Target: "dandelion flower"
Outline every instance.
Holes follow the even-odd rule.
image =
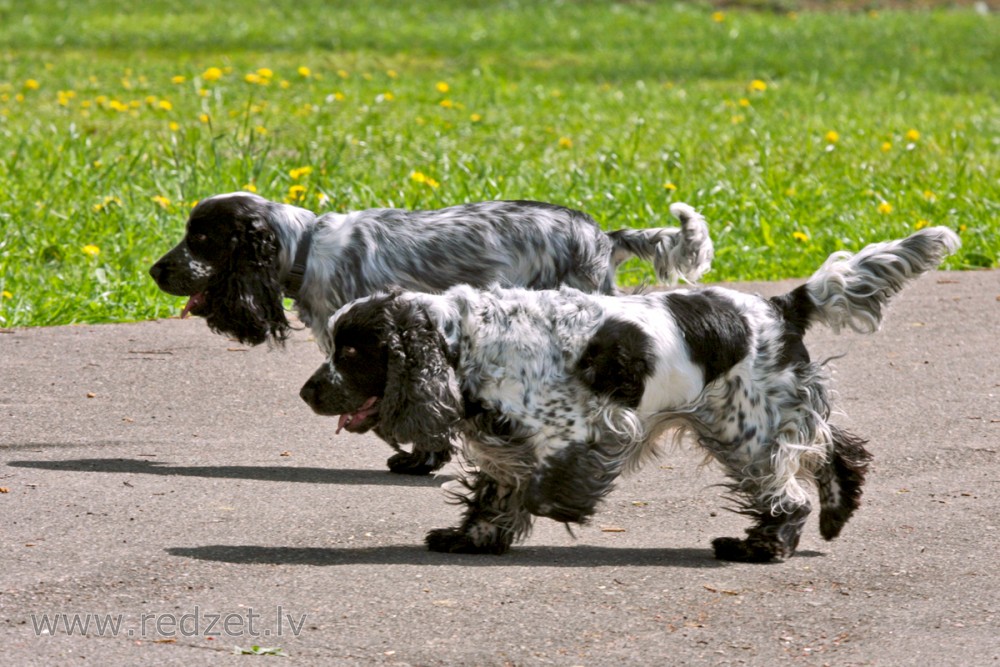
[[[444,99],[439,102],[439,104],[441,107],[449,109],[454,107],[454,103],[449,99]]]
[[[100,248],[97,246],[92,244],[88,244],[82,247],[82,252],[90,257],[95,258],[101,253]]]
[[[286,199],[291,202],[297,202],[303,199],[306,191],[306,187],[299,184],[289,186],[288,194]]]
[[[261,125],[259,125],[254,128],[254,130],[258,135],[263,136],[267,135],[268,131],[267,128]]]
[[[273,71],[269,68],[259,68],[255,73],[261,77],[268,79],[273,78]]]
[[[716,11],[711,14],[711,20],[715,22],[720,23],[724,21],[726,17],[724,12]]]
[[[157,105],[159,109],[164,111],[168,111],[172,110],[172,103],[166,100],[160,100]]]
[[[878,205],[877,209],[880,214],[886,215],[891,213],[894,209],[890,203],[886,202],[882,202]]]
[[[220,68],[216,67],[211,67],[202,72],[202,79],[206,81],[215,81],[219,80],[223,76],[223,72]]]
[[[389,102],[390,102],[394,101],[395,97],[393,93],[387,91],[380,96],[382,100]]]
[[[767,83],[760,79],[756,79],[751,81],[748,87],[749,90],[755,92],[763,92],[767,90]]]
[[[481,114],[475,113],[471,113],[470,118],[471,122],[476,123],[481,122],[482,118]]]
[[[740,98],[738,101],[738,105],[742,107],[749,107],[751,103],[750,102],[747,98]]]
[[[905,136],[908,141],[914,142],[919,140],[921,135],[919,131],[915,129],[910,129]]]
[[[170,131],[175,132],[177,132],[180,128],[180,124],[175,121],[171,121],[168,126]]]
[[[159,205],[160,207],[165,209],[170,207],[171,203],[169,199],[161,195],[156,195],[151,198],[153,202]]]
[[[892,143],[887,141],[881,144],[881,148],[882,152],[888,152],[892,150]]]
[[[796,240],[804,243],[809,241],[809,237],[804,233],[800,231],[794,231],[791,236]]]
[[[31,90],[37,90],[40,88],[40,84],[37,80],[33,79],[27,79],[24,84],[24,88]]]
[[[919,230],[929,226],[930,222],[925,219],[921,219],[916,222],[914,226],[916,230]]]
[[[571,138],[563,136],[559,138],[558,142],[558,146],[563,149],[569,149],[573,147],[573,142]]]
[[[311,69],[306,66],[301,66],[297,68],[297,72],[301,77],[308,78],[312,75]]]
[[[426,183],[427,178],[426,175],[419,171],[413,171],[410,175],[410,179],[418,183]]]
[[[825,139],[828,143],[833,144],[838,142],[840,137],[838,132],[831,130],[824,135]]]
[[[248,192],[255,193],[257,192],[257,188],[255,184],[251,183],[249,183],[244,185],[243,190]]]
[[[6,290],[2,290],[4,291],[0,292],[0,296],[3,298],[9,299],[13,297],[12,293]]]
[[[289,171],[289,174],[292,179],[297,180],[304,176],[309,175],[314,169],[310,166],[305,166],[298,168],[294,168]]]
[[[186,76],[182,75],[176,75],[171,78],[171,82],[175,84],[181,84],[185,82],[186,80]]]
[[[443,81],[439,81],[435,87],[438,92],[443,93],[447,93],[450,89],[449,84]]]
[[[199,115],[199,121],[204,124],[206,124],[210,122],[210,118],[208,114],[207,113],[203,113]]]
[[[345,79],[349,78],[350,75],[346,70],[342,69],[338,69],[337,74],[340,78]]]
[[[398,77],[398,73],[396,70],[390,69],[386,71],[386,75],[390,78],[394,79]]]
[[[677,190],[677,186],[673,183],[671,182],[667,182],[663,184],[663,188],[668,191],[673,192]]]
[[[922,194],[923,198],[927,201],[932,202],[936,201],[937,197],[936,197],[935,193],[929,190],[925,190]]]

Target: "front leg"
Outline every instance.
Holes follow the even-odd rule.
[[[397,474],[418,475],[427,475],[439,469],[451,460],[451,452],[447,450],[437,451],[427,451],[415,450],[411,453],[400,451],[390,457],[387,461],[387,465],[390,471]]]
[[[462,523],[458,527],[431,530],[424,540],[431,551],[452,553],[479,553],[504,554],[514,541],[526,535],[530,530],[533,518],[523,503],[522,493],[511,487],[502,485],[493,478],[481,473],[469,484],[470,494],[459,499],[467,505]]]

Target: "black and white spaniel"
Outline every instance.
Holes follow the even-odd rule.
[[[439,295],[394,291],[371,296],[344,307],[330,321],[331,357],[302,388],[301,395],[319,414],[341,415],[340,422],[359,432],[372,428],[393,441],[420,439],[444,449],[460,442],[474,470],[465,475],[464,520],[456,527],[431,531],[425,539],[431,550],[448,552],[501,553],[529,533],[534,516],[584,523],[621,473],[634,469],[656,452],[656,441],[670,428],[678,439],[687,434],[724,468],[731,494],[754,523],[745,538],[723,537],[713,541],[716,558],[755,562],[785,559],[794,553],[810,508],[807,481],[818,487],[821,535],[828,540],[837,536],[858,505],[870,455],[863,440],[830,423],[830,380],[823,364],[811,361],[802,337],[813,323],[871,333],[880,327],[888,301],[910,281],[938,264],[961,244],[953,231],[939,227],[922,230],[904,239],[870,245],[853,255],[843,252],[832,255],[801,287],[771,299],[717,287],[626,296],[592,295],[568,288],[546,291],[459,286]]]
[[[710,267],[713,248],[704,219],[691,207],[677,202],[669,209],[681,222],[680,228],[628,229],[604,233],[593,219],[581,212],[550,204],[522,201],[490,201],[427,211],[377,209],[320,215],[294,206],[272,202],[252,193],[231,193],[209,197],[193,207],[183,239],[151,267],[150,273],[163,292],[190,297],[182,313],[204,316],[212,330],[235,337],[244,343],[283,342],[289,331],[282,297],[294,298],[300,320],[311,328],[324,353],[330,350],[326,321],[342,306],[355,299],[394,286],[426,292],[438,292],[458,284],[518,286],[539,289],[568,285],[588,292],[615,293],[614,274],[620,263],[632,255],[652,262],[661,281],[696,280]],[[446,462],[448,452],[426,450],[418,437],[412,453],[401,451],[397,442],[389,441],[399,452],[387,462],[393,472],[425,474]]]

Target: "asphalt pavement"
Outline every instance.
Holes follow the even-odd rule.
[[[211,333],[200,319],[7,330],[0,332],[0,660],[9,665],[194,665],[280,658],[234,656],[234,650],[281,649],[293,663],[325,665],[1000,665],[1000,271],[932,273],[897,298],[881,331],[873,335],[833,334],[819,326],[806,339],[815,358],[835,357],[837,423],[868,438],[875,459],[860,509],[836,541],[824,543],[811,516],[796,557],[781,564],[718,563],[709,548],[713,536],[741,536],[749,521],[725,508],[721,473],[691,447],[673,449],[620,483],[590,524],[568,532],[561,524],[539,519],[531,536],[503,557],[432,554],[422,546],[425,531],[455,524],[461,509],[447,503],[440,486],[448,477],[397,477],[384,469],[391,449],[373,437],[334,433],[337,420],[315,416],[296,394],[323,358],[305,331],[296,332],[284,350],[249,348]],[[741,286],[768,295],[781,293],[799,281]]]

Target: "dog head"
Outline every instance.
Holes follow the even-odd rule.
[[[284,314],[281,284],[279,280],[282,224],[289,214],[314,217],[310,212],[270,201],[254,194],[241,192],[213,196],[199,202],[191,212],[182,240],[151,267],[150,274],[162,290],[170,294],[190,297],[181,317],[190,313],[203,316],[214,331],[237,337],[241,342],[255,345],[270,340],[280,343],[288,336],[289,324]]]
[[[462,401],[454,369],[449,362],[446,341],[423,305],[397,291],[363,298],[347,305],[331,318],[330,335],[333,345],[329,361],[318,369],[300,391],[302,399],[320,415],[340,415],[338,431],[365,432],[371,429],[392,444],[413,442],[426,452],[450,448],[458,422],[462,417]]]

